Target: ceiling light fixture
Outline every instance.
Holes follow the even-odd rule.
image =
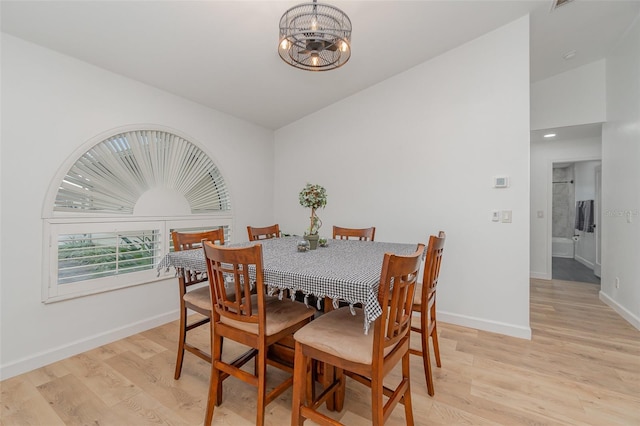
[[[351,56],[351,51],[350,47],[352,26],[349,18],[342,10],[330,5],[318,3],[314,0],[313,2],[300,4],[291,8],[284,13],[280,20],[279,55],[286,63],[300,69],[312,71],[323,71],[335,69],[345,64]]]
[[[563,54],[562,56],[564,60],[568,60],[571,59],[576,56],[576,50],[570,50]]]
[[[542,137],[547,138],[551,138],[556,136],[556,134],[554,133],[548,133],[550,134],[546,134]]]
[[[554,1],[552,5],[552,11],[562,6],[572,2],[574,0],[554,0]]]

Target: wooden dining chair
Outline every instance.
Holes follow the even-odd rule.
[[[276,366],[293,374],[292,367],[274,361],[267,356],[269,347],[284,338],[291,335],[310,321],[315,312],[301,303],[267,296],[263,276],[262,244],[239,248],[222,247],[205,241],[204,248],[213,306],[211,328],[212,365],[205,419],[205,425],[211,425],[215,406],[222,403],[222,381],[231,375],[258,388],[256,425],[263,426],[265,418],[265,407],[293,384],[293,376],[289,377],[267,393],[267,364]],[[225,337],[252,348],[232,361],[223,361],[222,356],[223,341]],[[242,366],[257,356],[256,368],[253,374],[241,369]],[[258,292],[251,292],[252,285],[257,286]]]
[[[276,238],[280,238],[281,235],[278,223],[270,226],[264,227],[257,227],[247,226],[247,229],[249,241],[258,241],[268,239]],[[283,297],[289,297],[289,290],[285,290],[281,290]],[[293,350],[292,346],[290,349]]]
[[[180,378],[185,350],[208,362],[211,362],[211,354],[187,342],[187,333],[196,328],[209,323],[211,315],[211,302],[208,284],[193,289],[189,288],[199,283],[208,282],[207,273],[191,271],[184,268],[177,268],[177,273],[179,285],[180,307],[180,332],[177,357],[174,376],[176,380]],[[219,228],[214,230],[191,233],[172,232],[172,238],[174,246],[174,251],[179,251],[200,248],[204,239],[224,245],[224,228]],[[188,324],[188,310],[194,311],[205,317]]]
[[[335,226],[333,226],[333,239],[357,239],[363,241],[374,241],[375,233],[375,227],[365,228],[346,228]]]
[[[443,231],[440,231],[438,236],[431,235],[427,249],[422,282],[416,286],[412,310],[420,313],[420,319],[419,326],[413,325],[411,330],[420,333],[421,345],[421,350],[411,349],[411,354],[420,356],[423,361],[428,393],[431,397],[435,393],[433,381],[429,342],[430,336],[433,343],[433,350],[437,366],[441,368],[441,363],[437,332],[436,307],[436,291],[446,235]]]
[[[331,398],[335,398],[337,411],[342,410],[345,393],[345,375],[371,388],[372,400],[372,425],[379,426],[387,419],[398,402],[404,403],[406,423],[413,426],[410,384],[409,345],[413,295],[425,245],[419,244],[416,252],[411,255],[403,256],[386,253],[383,262],[377,298],[383,311],[366,335],[363,330],[364,318],[363,308],[355,308],[356,316],[346,307],[331,311],[313,321],[295,333],[294,387],[292,401],[292,425],[302,425],[307,418],[319,424],[341,425],[316,409]],[[309,398],[308,383],[313,377],[312,360],[336,367],[333,380],[316,399],[314,392]],[[384,386],[383,379],[400,361],[402,366],[400,383],[393,390]],[[384,403],[383,396],[390,398]]]
[[[264,239],[278,238],[281,236],[279,226],[279,224],[275,224],[270,226],[264,227],[257,227],[247,226],[249,241],[256,241]]]

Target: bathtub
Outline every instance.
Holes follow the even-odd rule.
[[[574,241],[572,238],[554,237],[552,239],[552,256],[555,257],[570,258],[574,258]]]

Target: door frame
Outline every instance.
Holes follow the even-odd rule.
[[[601,223],[602,211],[601,207],[602,193],[602,164],[595,168],[595,199],[594,204],[595,215],[594,222],[596,226],[595,238],[596,242],[596,253],[594,265],[594,275],[601,279],[601,261],[602,255],[601,250],[602,228]]]
[[[602,156],[586,156],[584,157],[568,157],[551,159],[548,164],[547,177],[547,204],[550,208],[546,218],[547,220],[547,233],[546,237],[547,249],[547,269],[546,274],[549,280],[553,279],[552,268],[552,239],[553,235],[552,231],[553,223],[553,167],[554,163],[573,163],[591,161],[600,161],[601,163],[599,167],[601,174],[602,162]],[[601,236],[596,239],[596,253],[601,253]],[[598,203],[594,201],[594,208],[597,212],[596,220],[600,215],[601,206]],[[596,229],[601,228],[599,223],[596,221]]]

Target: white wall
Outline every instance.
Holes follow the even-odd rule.
[[[275,216],[284,231],[302,233],[309,214],[298,202],[298,193],[307,182],[325,185],[328,193],[328,206],[319,213],[324,222],[321,234],[330,235],[332,225],[355,227],[377,226],[376,241],[426,242],[429,234],[446,231],[447,239],[439,289],[438,306],[439,320],[529,338],[529,249],[529,19],[525,17],[276,131],[275,142]],[[492,223],[489,212],[494,209],[513,210],[513,224]],[[494,190],[490,184],[494,175],[508,175],[511,179],[511,188]]]
[[[605,60],[600,60],[531,84],[531,129],[535,130],[602,122],[606,120]]]
[[[178,296],[175,279],[47,305],[41,304],[42,218],[43,202],[51,181],[61,166],[76,149],[95,136],[120,126],[140,124],[154,124],[176,129],[202,148],[218,165],[230,189],[236,218],[234,240],[247,240],[245,226],[250,223],[271,223],[273,219],[273,132],[26,42],[2,33],[2,143],[1,147],[2,221],[1,322],[1,376],[5,378],[158,324],[177,318]]]
[[[596,200],[596,186],[595,182],[596,168],[601,166],[601,161],[585,161],[576,163],[574,168],[575,178],[575,201],[590,200]],[[580,236],[579,239],[575,244],[575,259],[593,270],[596,259],[596,232],[574,231]],[[597,222],[596,227],[601,226]]]
[[[587,138],[561,141],[540,141],[531,143],[531,194],[530,215],[531,219],[530,234],[530,274],[532,278],[552,279],[551,260],[552,210],[552,166],[554,162],[567,162],[601,159],[601,138]],[[543,217],[537,217],[540,211]]]
[[[636,19],[634,27],[626,33],[626,38],[617,46],[616,51],[607,58],[606,70],[607,80],[607,111],[608,119],[603,128],[603,161],[602,172],[603,218],[601,299],[610,305],[636,327],[640,328],[640,246],[640,21]],[[614,285],[617,277],[620,282],[619,289]]]

